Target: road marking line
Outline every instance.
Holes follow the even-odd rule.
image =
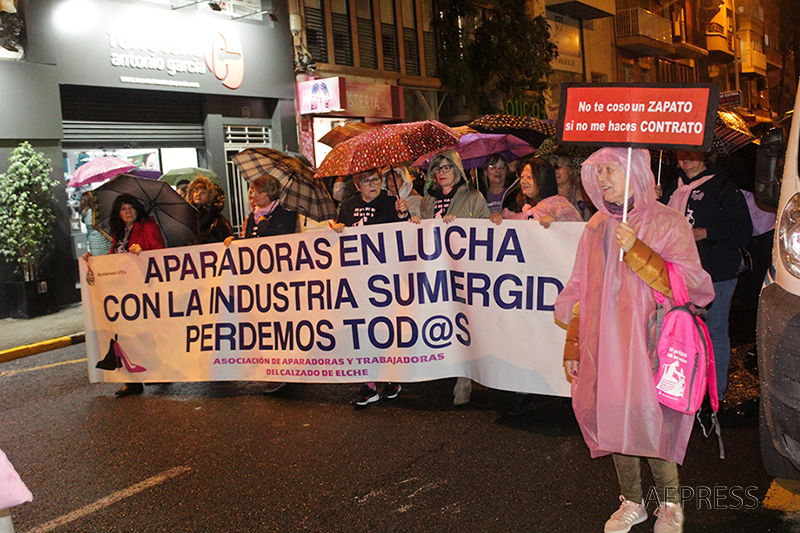
[[[21,373],[33,371],[46,369],[62,365],[86,362],[88,358],[79,359],[55,363],[40,366],[31,368],[15,370],[0,372],[0,377],[7,377],[15,375]]]
[[[111,494],[81,508],[30,530],[25,533],[46,533],[75,520],[82,518],[154,486],[192,469],[187,466],[179,466],[147,479],[128,488]]]

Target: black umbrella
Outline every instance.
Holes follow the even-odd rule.
[[[198,244],[198,211],[178,194],[167,182],[140,178],[126,174],[121,174],[91,192],[94,201],[93,220],[93,227],[112,239],[109,224],[113,203],[120,194],[127,193],[138,199],[142,204],[147,215],[152,216],[160,226],[168,248]]]

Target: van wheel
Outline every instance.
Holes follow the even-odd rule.
[[[759,428],[761,451],[763,464],[766,471],[770,476],[787,479],[800,480],[800,472],[791,461],[779,453],[775,448],[771,438],[766,420],[764,404],[762,402],[759,408]]]

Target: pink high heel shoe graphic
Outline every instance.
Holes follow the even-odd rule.
[[[96,367],[105,370],[112,371],[122,367],[124,365],[125,369],[130,373],[137,373],[146,371],[146,367],[132,363],[127,355],[119,344],[117,334],[110,341],[109,350],[104,359],[98,362]]]

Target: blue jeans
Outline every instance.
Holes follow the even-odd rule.
[[[705,322],[708,328],[715,356],[718,393],[721,402],[727,386],[731,350],[729,332],[729,317],[732,298],[738,279],[734,279],[713,283],[715,298],[705,317]]]

